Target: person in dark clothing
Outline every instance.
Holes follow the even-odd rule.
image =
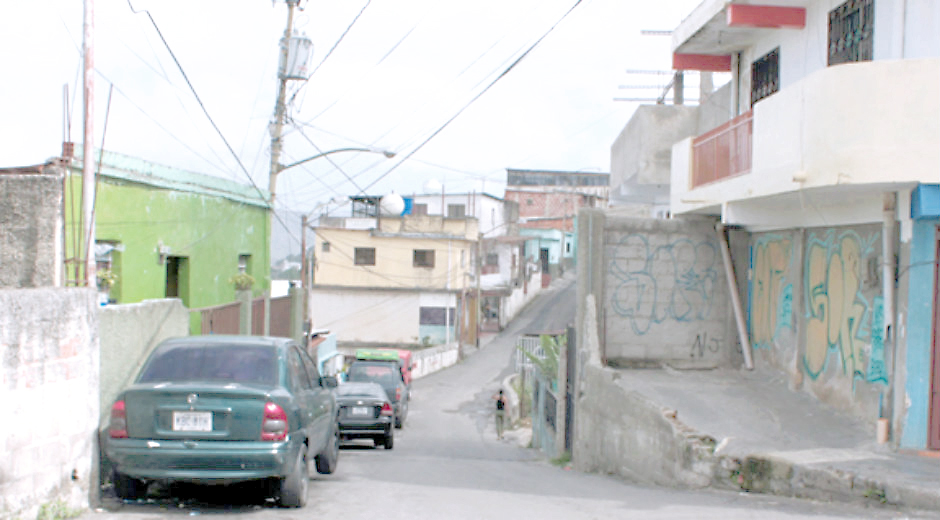
[[[495,420],[498,439],[502,439],[503,438],[505,423],[506,401],[503,390],[499,390],[498,394],[495,394],[492,398],[496,400],[496,405]]]

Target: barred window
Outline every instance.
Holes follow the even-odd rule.
[[[779,47],[752,63],[751,70],[751,105],[779,91]]]
[[[868,61],[873,60],[874,0],[849,0],[829,12],[828,45],[828,66],[851,62]]]

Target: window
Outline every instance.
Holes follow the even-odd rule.
[[[354,265],[369,265],[373,266],[376,265],[375,258],[375,248],[355,248],[354,253]]]
[[[465,217],[465,204],[447,204],[447,217],[452,218],[461,218]]]
[[[331,246],[330,242],[328,242],[324,241],[322,244],[321,249],[322,247],[322,252],[330,252],[330,248]]]
[[[569,253],[571,252],[571,244],[572,243],[568,242],[566,244],[566,252]]]
[[[417,203],[413,205],[412,214],[418,216],[424,216],[428,215],[428,204],[424,203]]]
[[[288,368],[292,389],[296,391],[308,390],[312,389],[310,378],[305,369],[299,353],[295,349],[291,349],[288,355]]]
[[[453,326],[455,322],[455,308],[433,307],[420,307],[419,314],[419,325],[444,325],[449,324]],[[444,314],[446,310],[448,314]]]
[[[414,250],[413,263],[413,267],[422,267],[433,268],[435,264],[435,254],[434,250]]]
[[[238,260],[238,273],[245,273],[249,271],[250,267],[250,263],[251,255],[247,255],[243,254],[244,255],[239,255]]]
[[[753,106],[756,102],[769,96],[775,93],[779,90],[779,47],[754,62],[751,67],[751,105]]]
[[[873,60],[873,44],[874,0],[848,0],[835,9],[829,12],[828,45],[828,66],[849,62],[868,61]]]
[[[486,256],[485,261],[485,265],[498,265],[499,263],[499,257],[498,253],[488,253]]]

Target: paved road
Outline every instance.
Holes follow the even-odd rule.
[[[179,517],[183,515],[230,514],[266,520],[325,518],[340,519],[473,519],[536,518],[541,520],[630,518],[645,519],[706,519],[887,518],[907,518],[902,514],[880,509],[853,509],[846,506],[735,493],[695,492],[638,486],[605,476],[583,474],[551,464],[534,451],[518,445],[514,437],[498,442],[490,413],[493,406],[491,398],[508,369],[514,335],[531,327],[542,327],[573,308],[573,287],[556,287],[533,304],[505,333],[455,366],[415,381],[411,411],[404,429],[399,431],[393,451],[375,448],[365,441],[344,445],[336,474],[316,478],[310,487],[310,504],[303,510],[279,509],[249,488],[224,489],[180,488],[151,501],[125,504],[108,502],[108,509],[91,516],[130,520]]]

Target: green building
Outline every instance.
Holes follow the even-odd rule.
[[[134,303],[149,299],[178,297],[187,308],[200,308],[234,301],[236,287],[233,278],[241,272],[253,278],[252,291],[256,297],[270,286],[269,208],[267,191],[218,177],[184,171],[105,151],[97,178],[95,213],[96,255],[101,303]],[[82,233],[81,218],[81,160],[73,160],[65,186],[65,258],[74,259]],[[66,279],[73,284],[78,272],[75,260],[66,260]]]

